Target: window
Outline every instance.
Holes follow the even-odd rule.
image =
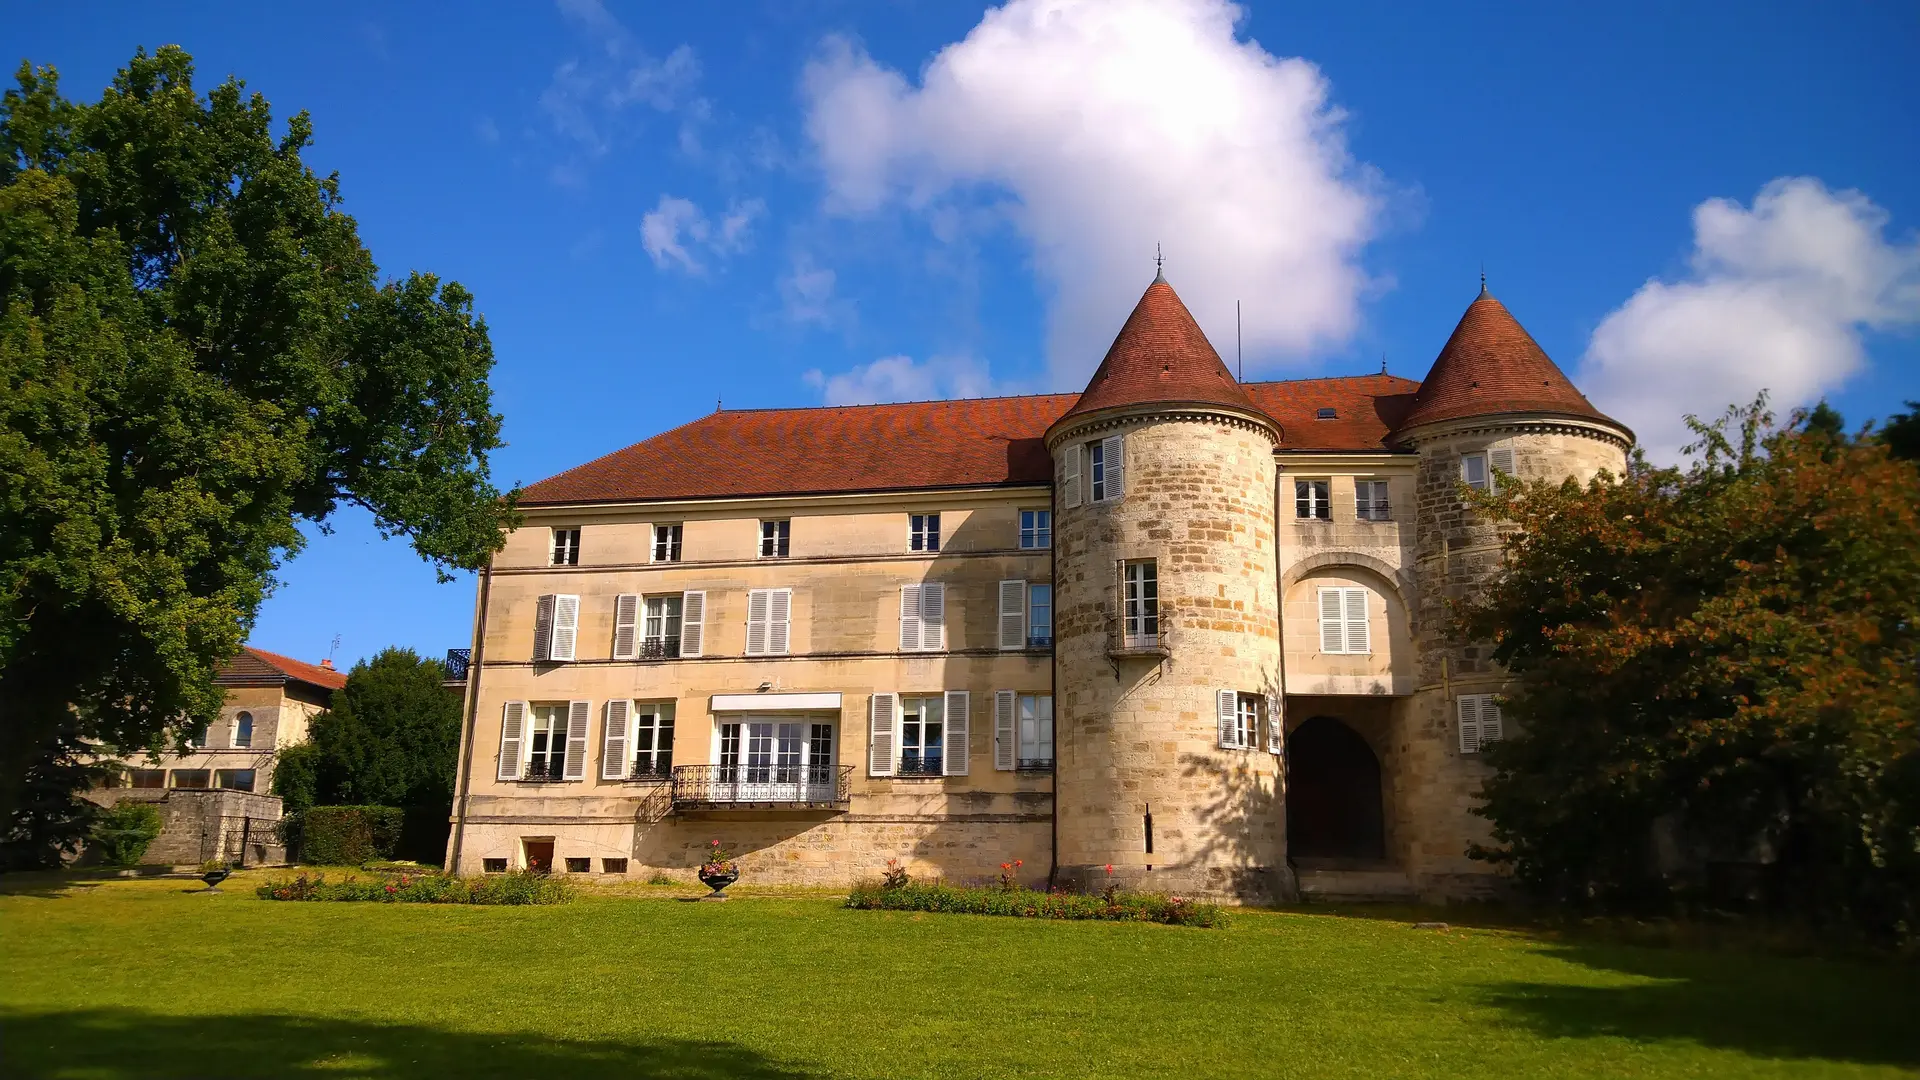
[[[534,635],[534,660],[550,662],[573,661],[576,657],[576,650],[580,602],[579,595],[559,594],[547,594],[539,597],[536,605]]]
[[[1041,648],[1050,647],[1052,642],[1051,627],[1051,585],[1035,583],[1028,587],[1028,622],[1027,645],[1031,648]]]
[[[256,770],[245,769],[243,770],[218,770],[215,775],[215,786],[219,788],[249,792],[255,791]]]
[[[674,706],[670,703],[643,703],[636,708],[633,741],[634,751],[633,774],[635,778],[668,778],[671,774],[674,733]]]
[[[1158,644],[1159,626],[1156,565],[1152,560],[1125,563],[1124,572],[1124,634],[1126,647],[1152,647]]]
[[[683,596],[677,595],[651,596],[645,599],[644,635],[641,642],[640,655],[645,658],[672,658],[680,656],[680,648],[683,606]]]
[[[918,552],[938,552],[940,545],[940,514],[910,514],[910,550]]]
[[[1086,445],[1089,464],[1089,500],[1095,502],[1109,501],[1120,498],[1124,491],[1124,450],[1121,436],[1112,436]]]
[[[680,562],[682,557],[682,524],[655,524],[653,530],[652,562]]]
[[[482,859],[484,873],[494,874],[507,872],[509,861],[505,858],[486,858]]]
[[[785,655],[789,652],[790,629],[791,589],[756,589],[749,592],[746,654],[750,656],[763,655]]]
[[[577,565],[579,561],[581,532],[579,528],[561,529],[552,529],[550,564],[556,566],[568,566]]]
[[[1388,499],[1388,486],[1386,480],[1356,480],[1356,516],[1359,520],[1378,521],[1390,520],[1390,507]]]
[[[790,520],[761,520],[759,556],[763,558],[784,558],[789,556]]]
[[[198,770],[176,769],[171,771],[170,778],[171,782],[170,786],[177,789],[190,789],[199,790],[209,788],[211,773],[207,770]]]
[[[737,785],[732,792],[740,801],[799,799],[803,801],[830,801],[838,782],[834,770],[833,724],[792,719],[763,719],[719,724],[719,762],[723,775],[722,784]],[[774,785],[778,787],[756,789],[756,785]]]
[[[1046,549],[1051,547],[1051,510],[1020,510],[1019,515],[1019,548],[1024,549]]]
[[[564,861],[567,873],[586,873],[591,871],[591,859],[587,857],[565,857]]]
[[[250,712],[242,711],[236,715],[232,740],[232,747],[237,748],[250,748],[252,744],[254,719]]]
[[[1330,480],[1295,480],[1296,518],[1304,520],[1330,520]]]
[[[1457,697],[1457,710],[1459,722],[1459,747],[1462,754],[1477,753],[1484,744],[1503,738],[1503,720],[1496,696],[1491,694],[1463,695]]]
[[[1462,454],[1461,461],[1461,479],[1468,487],[1479,490],[1485,490],[1490,486],[1486,454],[1481,453]]]
[[[1052,768],[1054,756],[1053,713],[1053,699],[1051,695],[1019,695],[1018,700],[1018,741],[1017,768],[1021,770],[1048,770]]]
[[[1321,638],[1320,652],[1324,654],[1370,654],[1369,612],[1369,590],[1363,587],[1323,587],[1318,589]]]
[[[1336,419],[1338,414],[1336,408],[1332,407],[1319,407],[1316,411],[1316,420],[1327,420]]]
[[[1218,746],[1228,749],[1257,749],[1260,745],[1260,735],[1266,703],[1260,695],[1229,690],[1217,691],[1216,703],[1219,728]]]
[[[1009,579],[1000,583],[998,647],[1004,651],[1049,647],[1051,643],[1051,585]]]
[[[608,874],[623,874],[627,873],[629,859],[625,858],[602,858],[602,872]]]
[[[943,651],[946,646],[944,631],[944,583],[922,583],[901,586],[901,614],[899,647],[901,651]]]
[[[559,781],[565,772],[569,711],[568,703],[534,705],[530,738],[530,747],[525,777],[528,781]]]
[[[134,788],[158,789],[166,787],[166,770],[160,769],[129,769],[128,774],[130,786]]]
[[[898,775],[907,776],[944,775],[944,704],[940,696],[928,697],[907,697],[901,699],[900,756]]]

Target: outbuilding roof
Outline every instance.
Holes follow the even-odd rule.
[[[337,690],[343,688],[347,682],[345,674],[331,668],[310,664],[248,645],[222,667],[215,681],[222,685],[280,685],[289,680],[303,682],[324,690]]]

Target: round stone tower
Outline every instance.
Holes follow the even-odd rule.
[[[1180,894],[1257,901],[1292,893],[1284,861],[1284,814],[1275,741],[1281,680],[1275,537],[1275,424],[1245,395],[1169,284],[1157,276],[1124,325],[1078,402],[1046,432],[1055,471],[1056,802],[1059,883],[1086,890],[1101,887],[1109,864],[1121,885]]]
[[[1418,454],[1415,516],[1416,646],[1420,678],[1407,715],[1403,773],[1411,778],[1403,817],[1414,831],[1406,869],[1427,897],[1481,895],[1491,886],[1490,865],[1466,858],[1469,844],[1489,841],[1488,822],[1467,813],[1488,773],[1478,754],[1479,727],[1505,685],[1506,673],[1491,661],[1491,644],[1456,640],[1448,635],[1448,601],[1468,598],[1496,573],[1502,560],[1497,526],[1466,508],[1460,485],[1492,484],[1497,473],[1558,482],[1571,477],[1583,483],[1603,470],[1620,476],[1634,435],[1625,426],[1597,411],[1483,284],[1390,436],[1395,446]]]

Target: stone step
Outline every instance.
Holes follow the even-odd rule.
[[[1412,901],[1418,897],[1417,889],[1404,872],[1394,870],[1322,869],[1300,869],[1297,873],[1299,895],[1304,902],[1322,902]]]

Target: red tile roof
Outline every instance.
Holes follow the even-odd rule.
[[[1190,402],[1229,406],[1257,414],[1259,409],[1234,379],[1182,301],[1163,277],[1155,277],[1126,321],[1076,403],[1062,419],[1104,409],[1150,403]]]
[[[1581,394],[1504,306],[1482,288],[1481,294],[1471,303],[1412,400],[1411,408],[1397,426],[1403,429],[1436,421],[1519,412],[1557,414],[1617,424],[1600,412]]]
[[[539,505],[1048,484],[1052,464],[1042,436],[1075,402],[1076,394],[1054,394],[899,404],[716,412],[525,488],[521,505]],[[1368,376],[1248,384],[1249,406],[1273,416],[1283,428],[1282,449],[1381,451],[1393,416],[1417,384],[1395,376]],[[1316,408],[1334,406],[1338,420],[1313,420]]]
[[[217,681],[235,683],[277,682],[289,679],[306,683],[327,690],[342,689],[347,681],[344,673],[310,664],[251,646],[243,646],[242,652],[231,659],[221,670]]]

